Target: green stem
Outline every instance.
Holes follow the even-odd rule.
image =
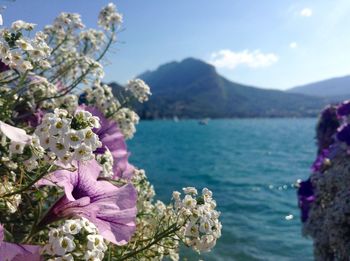
[[[25,237],[23,241],[22,242],[22,243],[26,243],[30,242],[31,239],[39,232],[41,231],[39,230],[38,230],[35,223],[32,226],[31,230],[27,237]]]
[[[120,261],[125,260],[136,255],[141,252],[149,248],[155,244],[156,244],[164,238],[174,233],[180,229],[182,227],[175,224],[169,228],[156,236],[150,243],[143,247],[137,250],[131,252],[125,255],[118,259],[116,260]]]
[[[37,103],[39,103],[46,100],[59,98],[64,96],[74,89],[75,87],[79,85],[81,81],[85,78],[86,75],[88,75],[91,69],[91,67],[90,67],[75,81],[62,93],[58,95],[43,98],[37,101]]]
[[[83,79],[88,75],[91,69],[91,65],[76,81],[72,83],[72,85],[67,88],[67,90],[60,94],[55,96],[49,97],[44,98],[36,102],[38,103],[46,100],[51,99],[59,98],[64,96],[70,92],[77,86],[78,86]],[[104,50],[96,60],[97,62],[101,60],[104,56],[113,42],[115,29],[114,30],[114,26],[112,29],[112,34]]]
[[[0,198],[2,198],[9,197],[14,195],[19,194],[27,190],[31,187],[38,181],[42,178],[50,171],[53,166],[54,165],[50,165],[45,171],[36,178],[33,180],[28,184],[22,188],[12,192],[1,195],[0,194]]]
[[[96,61],[100,61],[104,56],[113,42],[115,30],[114,26],[113,25],[111,32],[112,30],[112,34],[110,38],[108,43],[107,44],[104,50],[96,60]]]
[[[11,93],[11,96],[18,92],[21,87],[24,83],[29,71],[26,71],[22,76],[20,79],[18,84]]]

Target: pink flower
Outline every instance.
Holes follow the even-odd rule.
[[[101,142],[103,146],[95,151],[96,154],[100,154],[105,152],[107,147],[110,151],[114,159],[113,170],[114,174],[113,178],[123,178],[130,179],[134,172],[134,166],[129,163],[128,160],[129,155],[125,141],[124,137],[117,125],[117,123],[111,120],[108,120],[97,108],[89,106],[81,105],[80,107],[87,111],[89,111],[92,115],[97,116],[100,120],[101,127],[98,129],[94,129],[94,132],[98,135]]]
[[[24,130],[7,124],[1,121],[0,122],[0,135],[1,133],[4,135],[12,141],[15,142],[23,144],[27,144],[30,143],[31,139],[31,136],[27,135],[25,131]]]
[[[42,260],[44,259],[40,257],[40,251],[41,247],[40,246],[30,245],[24,245],[5,242],[4,241],[4,229],[2,225],[0,223],[0,261],[38,261]]]
[[[85,163],[77,162],[77,170],[73,172],[66,170],[55,171],[43,180],[39,181],[39,185],[56,185],[64,188],[65,194],[51,208],[48,213],[38,225],[42,226],[63,218],[70,218],[78,216],[87,218],[96,225],[100,233],[104,238],[113,243],[119,245],[124,245],[129,241],[135,230],[135,220],[137,211],[136,206],[137,195],[134,187],[130,184],[121,187],[117,187],[106,181],[97,181],[101,169],[95,159]]]

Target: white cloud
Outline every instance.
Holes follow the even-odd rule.
[[[235,52],[228,49],[223,49],[218,51],[211,54],[211,58],[208,62],[219,68],[235,69],[238,65],[245,65],[252,68],[267,67],[277,62],[279,58],[276,54],[272,53],[263,53],[259,50],[250,51],[248,50],[244,50],[240,52]]]
[[[298,44],[295,42],[291,42],[289,45],[290,48],[294,49],[298,47]]]
[[[300,13],[301,16],[308,17],[312,16],[313,12],[312,9],[308,8],[305,8],[301,10]]]

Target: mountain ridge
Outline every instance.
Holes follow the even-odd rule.
[[[350,98],[350,75],[344,75],[346,76],[341,76],[314,82],[298,86],[289,89],[286,91],[293,93],[298,93],[321,97],[337,99],[343,96],[346,98]]]
[[[151,87],[152,95],[147,103],[137,105],[137,111],[142,118],[147,119],[170,118],[176,116],[182,118],[220,118],[255,117],[295,117],[316,116],[327,102],[322,98],[309,96],[302,94],[285,92],[277,90],[269,90],[233,82],[218,74],[215,67],[200,60],[193,58],[187,58],[179,62],[170,62],[159,66],[157,69],[140,74],[138,77],[142,79]]]

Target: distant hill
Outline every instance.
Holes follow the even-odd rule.
[[[191,57],[180,62],[172,62],[162,65],[154,71],[148,71],[137,77],[143,79],[151,87],[152,95],[149,101],[144,104],[137,107],[137,111],[142,118],[150,119],[159,118],[171,118],[175,116],[182,118],[207,118],[258,117],[293,117],[314,116],[318,114],[321,109],[326,103],[324,99],[300,94],[290,93],[274,90],[268,90],[244,85],[232,82],[219,75],[213,66]]]
[[[122,95],[126,94],[125,93],[125,89],[124,86],[120,84],[115,82],[112,82],[107,84],[112,88],[112,91],[115,97],[119,98],[121,98],[117,96]]]
[[[322,97],[326,97],[332,99],[330,100],[339,101],[350,98],[350,76],[346,76],[342,77],[339,77],[312,83],[301,86],[295,87],[287,91],[294,93],[298,93],[315,96]]]

